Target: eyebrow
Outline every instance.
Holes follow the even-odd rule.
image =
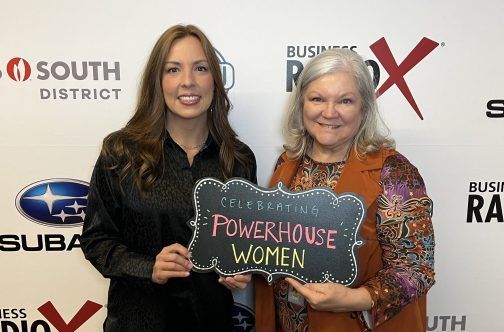
[[[192,63],[193,65],[198,64],[204,63],[208,63],[208,61],[203,59],[199,60],[197,60]],[[180,67],[181,63],[182,62],[174,61],[165,61],[165,64],[170,64],[179,65]]]
[[[359,94],[355,92],[349,91],[348,91],[339,95],[340,99],[341,97],[352,96],[358,96]],[[312,91],[307,91],[306,94],[307,95],[311,93],[319,94],[323,94],[325,93],[318,91],[320,90],[310,90]]]

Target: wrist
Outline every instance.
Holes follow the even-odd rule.
[[[369,292],[366,288],[361,286],[361,287],[353,289],[351,289],[352,306],[351,310],[354,311],[362,311],[369,310],[372,308],[372,304],[373,304],[372,298]]]

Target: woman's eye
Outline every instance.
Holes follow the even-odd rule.
[[[318,97],[313,97],[312,96],[311,101],[316,102],[322,102],[322,98]]]
[[[197,66],[196,68],[196,72],[197,71],[205,72],[208,71],[207,67],[205,66]]]
[[[176,67],[168,67],[170,68],[166,68],[165,71],[167,73],[174,73],[178,71],[178,68]]]
[[[347,98],[346,98],[342,100],[342,103],[345,104],[351,104],[352,102],[352,100]]]

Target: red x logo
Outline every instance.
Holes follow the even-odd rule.
[[[88,300],[79,310],[70,321],[67,325],[64,320],[54,306],[50,300],[38,308],[38,311],[60,332],[74,332],[95,314],[102,306],[102,305],[96,303]]]
[[[384,68],[390,75],[388,79],[383,83],[376,93],[377,97],[382,94],[395,84],[399,89],[420,118],[423,120],[423,117],[404,79],[404,75],[408,72],[437,47],[439,43],[424,37],[408,55],[400,65],[397,64],[384,37],[383,37],[370,46],[371,49]]]

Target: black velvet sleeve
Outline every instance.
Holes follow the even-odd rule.
[[[103,157],[100,157],[95,165],[90,184],[86,214],[81,239],[81,245],[85,256],[104,277],[111,278],[119,278],[123,281],[134,286],[152,286],[151,276],[155,259],[151,257],[131,251],[124,242],[122,235],[122,223],[123,219],[121,206],[121,193],[116,173],[106,168]]]

